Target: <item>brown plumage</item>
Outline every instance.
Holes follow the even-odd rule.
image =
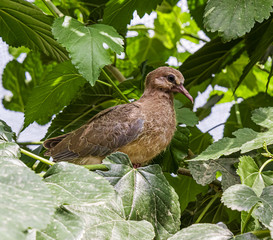
[[[100,164],[103,158],[113,152],[118,151],[126,153],[134,165],[145,165],[167,147],[172,138],[176,128],[176,122],[175,113],[173,105],[173,92],[180,92],[193,102],[193,98],[191,96],[183,86],[184,80],[183,75],[178,71],[169,67],[160,67],[148,74],[145,81],[145,90],[141,98],[136,102],[116,106],[105,110],[94,116],[89,122],[73,132],[57,137],[49,139],[44,142],[44,146],[48,149],[45,155],[53,157],[54,161],[67,161],[79,164]]]

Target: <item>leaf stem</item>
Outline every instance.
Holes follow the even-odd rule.
[[[18,145],[39,145],[43,144],[43,141],[39,141],[35,142],[17,142]]]
[[[241,234],[243,234],[245,230],[245,228],[246,228],[251,216],[253,211],[256,206],[256,203],[250,210],[248,213],[248,214],[242,226],[241,230]]]
[[[122,99],[128,103],[130,103],[130,102],[127,98],[121,91],[109,76],[103,69],[101,70],[103,74],[106,78],[107,80],[119,94]]]
[[[199,216],[195,223],[199,223],[205,214],[214,202],[221,194],[220,192],[217,192],[207,205]]]
[[[55,18],[62,17],[65,15],[49,0],[42,0],[43,2],[53,15]]]
[[[251,233],[255,235],[256,237],[261,238],[270,237],[270,230],[268,229],[264,229],[266,230],[258,230],[250,232]]]
[[[84,165],[84,167],[92,171],[99,170],[109,170],[108,167],[102,164],[95,164],[91,165]]]
[[[269,159],[265,162],[263,164],[259,170],[259,174],[263,173],[262,172],[262,171],[267,164],[273,161],[273,158]]]
[[[52,165],[51,166],[55,164],[55,163],[48,160],[39,156],[28,151],[24,149],[20,148],[21,153],[22,153],[30,157],[40,161],[48,165]]]
[[[112,85],[98,79],[97,78],[96,82],[100,83],[109,87],[112,87]]]

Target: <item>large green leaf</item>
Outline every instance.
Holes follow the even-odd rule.
[[[270,228],[271,230],[271,235],[273,231],[272,227],[273,217],[273,186],[271,185],[272,186],[265,187],[260,197],[260,201],[263,203],[261,205],[260,203],[254,211],[254,216],[258,218],[265,226]]]
[[[173,188],[169,184],[158,165],[151,165],[134,169],[127,155],[120,153],[114,153],[106,158],[105,161],[109,161],[116,164],[107,165],[110,170],[106,172],[98,172],[102,175],[113,185],[118,193],[121,197],[123,202],[126,217],[131,220],[147,220],[152,223],[155,228],[157,239],[165,239],[172,234],[179,230],[180,220],[179,222],[180,214],[180,210],[178,197]]]
[[[1,223],[0,226],[1,238],[5,239],[16,240],[24,239],[28,228],[44,229],[50,221],[50,218],[53,214],[55,210],[54,201],[52,201],[52,197],[49,190],[41,180],[41,178],[24,165],[21,161],[12,157],[0,156],[0,181],[1,185],[0,192],[1,196],[0,201],[0,219]]]
[[[230,187],[224,192],[222,197],[222,201],[225,205],[233,210],[244,211],[249,211],[259,200],[259,198],[253,190],[253,189],[245,185],[239,184],[237,184]]]
[[[117,239],[148,240],[153,240],[155,235],[152,224],[146,221],[134,221],[126,220],[123,215],[122,217],[112,208],[102,203],[98,203],[96,204],[92,204],[88,206],[72,205],[65,207],[82,218],[84,221],[84,228],[85,230],[80,239],[89,240],[91,236],[91,238],[101,240],[106,239],[113,240]]]
[[[16,47],[23,45],[31,49],[41,51],[47,55],[51,56],[59,61],[63,61],[68,59],[67,54],[65,51],[54,39],[51,32],[51,27],[53,20],[53,18],[45,14],[39,9],[32,4],[26,1],[20,0],[1,0],[0,5],[0,34],[4,41],[5,41],[10,45]]]
[[[236,171],[233,165],[239,161],[236,159],[229,158],[225,158],[225,159],[214,160],[198,161],[190,161],[189,164],[189,168],[193,177],[196,181],[198,183],[202,185],[205,185],[211,183],[216,178],[216,174],[218,171],[222,173],[222,178],[221,183],[224,190],[233,185],[239,183],[239,177],[236,173]]]
[[[222,68],[236,60],[239,55],[243,52],[244,48],[243,44],[241,39],[235,40],[228,43],[223,43],[219,37],[209,42],[196,52],[192,55],[186,59],[179,69],[183,74],[186,80],[185,85],[188,88],[194,85],[201,84],[206,80],[212,77],[212,74],[218,73]]]
[[[163,1],[161,0],[149,1],[144,4],[142,0],[122,0],[118,1],[114,0],[110,0],[106,5],[104,12],[103,21],[103,23],[110,25],[114,27],[120,32],[124,34],[126,30],[127,26],[130,22],[130,21],[133,17],[133,13],[136,9],[138,11],[137,12],[140,17],[144,16],[145,13],[150,14],[152,10],[155,10],[157,6],[158,5]]]
[[[243,156],[238,160],[240,160],[237,172],[241,179],[242,184],[244,184],[252,188],[257,195],[258,196],[260,196],[264,188],[273,184],[273,171],[268,171],[260,172],[258,167],[254,160],[254,159],[249,156]]]
[[[115,192],[112,186],[104,178],[93,172],[88,171],[86,168],[68,163],[62,162],[53,165],[46,173],[44,176],[44,180],[59,204],[66,204],[81,205],[89,203],[93,203],[107,201],[115,197]]]
[[[101,24],[95,24],[87,27],[83,24],[72,18],[68,16],[64,16],[66,17],[56,19],[53,25],[52,31],[54,35],[61,44],[67,48],[70,53],[71,58],[73,63],[79,71],[90,83],[93,86],[98,78],[100,73],[100,69],[106,65],[111,63],[110,56],[109,52],[105,49],[103,44],[105,44],[112,50],[118,54],[120,54],[123,50],[122,43],[123,45],[123,40],[113,27]]]
[[[70,240],[75,240],[80,238],[78,237],[84,235],[84,221],[80,217],[64,208],[65,207],[61,207],[56,210],[56,211],[54,215],[52,216],[51,221],[47,226],[46,228],[40,231],[37,231],[36,240],[49,240],[56,239],[63,240],[61,239]]]
[[[85,81],[83,77],[79,75],[77,71],[71,63],[72,62],[65,62],[58,65],[47,75],[42,83],[35,88],[27,103],[25,110],[25,121],[24,125],[25,127],[35,121],[40,124],[45,124],[51,119],[52,115],[58,113],[65,106],[69,104],[71,100],[75,97],[80,87],[84,85]]]
[[[196,195],[206,192],[208,188],[201,185],[197,184],[195,180],[191,177],[181,175],[173,176],[174,175],[168,173],[164,173],[164,175],[168,181],[175,190],[179,197],[180,207],[182,213],[186,208],[189,203],[196,200]]]
[[[254,25],[256,21],[261,22],[269,17],[272,10],[272,0],[233,0],[225,1],[211,0],[207,2],[204,17],[204,21],[205,27],[209,30],[213,32],[218,31],[221,36],[223,36],[224,40],[229,41],[232,39],[235,39],[242,36],[246,33],[249,32]]]
[[[193,160],[202,160],[217,159],[223,155],[227,156],[235,152],[241,151],[241,153],[245,153],[255,149],[261,148],[264,142],[264,141],[269,145],[273,144],[273,140],[272,136],[273,132],[273,128],[272,121],[268,120],[273,118],[273,107],[269,107],[267,108],[260,108],[253,111],[252,115],[252,119],[255,123],[264,127],[268,128],[268,130],[263,132],[256,132],[251,129],[245,128],[237,130],[233,134],[236,138],[228,138],[226,137],[216,142],[211,145],[203,152]],[[266,121],[267,124],[263,124],[263,121]]]
[[[185,228],[181,230],[167,240],[178,240],[176,239],[190,240],[194,239],[195,240],[207,240],[211,239],[224,240],[228,240],[233,238],[233,235],[231,231],[229,231],[225,226],[225,228],[220,225],[213,224],[209,224],[205,223],[207,224],[194,224],[189,227]]]
[[[273,185],[264,188],[259,198],[253,190],[253,189],[245,185],[239,184],[230,187],[223,193],[222,200],[225,205],[232,209],[240,211],[245,211],[249,212],[254,205],[255,207],[253,212],[253,216],[257,218],[267,227],[271,228],[273,230],[271,225],[273,218]]]

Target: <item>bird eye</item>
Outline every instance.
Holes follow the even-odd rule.
[[[175,83],[175,76],[172,74],[171,74],[167,76],[167,79],[168,81],[173,83],[174,81]]]

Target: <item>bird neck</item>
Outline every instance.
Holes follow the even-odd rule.
[[[149,100],[152,100],[154,102],[155,100],[166,101],[172,105],[173,105],[173,93],[168,91],[164,91],[160,89],[158,89],[152,88],[154,89],[146,88],[142,96],[139,100],[141,102]]]

